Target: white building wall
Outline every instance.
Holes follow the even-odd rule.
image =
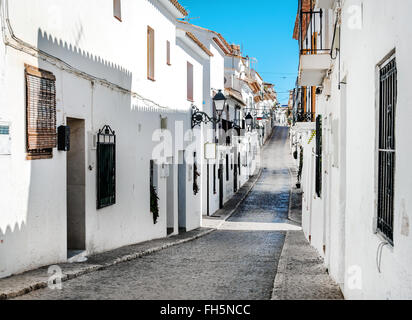
[[[307,170],[313,160],[305,156],[304,174],[303,227],[306,235],[311,235],[312,243],[322,255],[322,244],[326,245],[325,261],[331,275],[341,286],[346,299],[410,299],[412,295],[412,275],[409,267],[412,261],[410,234],[410,218],[409,209],[412,205],[412,174],[408,165],[412,159],[408,130],[412,117],[412,110],[407,107],[412,98],[412,93],[409,89],[409,76],[412,70],[410,62],[411,42],[411,31],[407,27],[412,4],[407,1],[390,2],[383,0],[345,0],[342,6],[341,64],[335,61],[331,77],[332,89],[330,98],[326,101],[324,95],[317,97],[317,113],[323,115],[323,188],[321,201],[310,199],[308,194],[316,177]],[[375,232],[377,209],[377,174],[378,98],[379,83],[378,66],[394,51],[396,56],[398,97],[396,113],[396,160],[394,214],[394,245],[384,245],[381,251],[379,247],[385,240]],[[358,21],[352,20],[357,12]],[[380,267],[376,257],[381,257]],[[338,91],[339,81],[342,87]],[[325,215],[319,214],[324,209]]]
[[[179,56],[175,44],[175,18],[156,2],[148,1],[122,1],[123,22],[116,21],[113,15],[112,1],[81,1],[74,7],[72,3],[61,1],[9,1],[10,20],[17,37],[85,72],[140,94],[168,108],[152,108],[130,95],[85,79],[40,59],[2,45],[0,58],[2,107],[0,111],[0,120],[11,122],[12,149],[10,155],[0,155],[0,173],[2,177],[0,209],[1,214],[0,221],[0,277],[44,265],[66,261],[67,248],[66,201],[66,153],[53,149],[53,159],[30,161],[25,160],[25,110],[24,63],[50,71],[56,76],[57,98],[57,126],[65,124],[67,117],[85,119],[85,133],[96,133],[103,125],[108,124],[116,131],[117,144],[116,171],[116,204],[96,211],[96,161],[89,137],[85,134],[86,156],[85,166],[86,178],[86,253],[91,254],[143,241],[166,236],[166,180],[158,174],[158,186],[160,214],[157,224],[153,224],[153,219],[149,205],[149,166],[153,148],[158,143],[152,140],[153,131],[160,128],[160,115],[168,117],[168,126],[174,136],[174,122],[182,120],[182,130],[190,130],[190,105],[186,100],[186,61],[190,56]],[[187,230],[200,227],[200,205],[192,190],[192,182],[187,181]],[[155,83],[146,79],[146,46],[147,24],[155,30]],[[201,104],[203,100],[202,83],[202,66],[193,60],[196,87],[194,92],[196,103]],[[172,66],[166,65],[166,41],[170,39]],[[97,7],[102,14],[96,19],[91,18]],[[45,13],[54,16],[55,20],[45,19]],[[135,30],[131,39],[130,30]]]

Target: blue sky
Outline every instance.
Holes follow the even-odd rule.
[[[298,2],[297,0],[215,0],[182,0],[178,1],[189,11],[189,18],[197,18],[189,22],[221,33],[229,43],[241,44],[243,48],[243,54],[258,59],[257,70],[265,81],[274,83],[281,104],[286,104],[288,99],[287,91],[294,88],[297,74],[298,62],[298,43],[292,37]]]

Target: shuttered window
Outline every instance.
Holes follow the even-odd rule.
[[[192,101],[194,101],[193,96],[193,66],[191,63],[187,62],[187,100]]]
[[[27,156],[27,160],[44,159],[52,158],[52,151],[56,144],[57,140],[56,127],[56,97],[55,76],[50,72],[26,65],[25,67],[26,89],[26,134]]]
[[[147,78],[153,81],[155,80],[155,74],[154,70],[155,66],[154,57],[154,53],[155,47],[154,49],[155,37],[154,30],[150,27],[148,25],[147,34]]]
[[[166,51],[167,65],[171,65],[171,58],[170,45],[170,41],[167,41],[166,44]]]
[[[393,245],[394,208],[395,174],[396,154],[395,125],[397,98],[397,72],[396,59],[392,58],[384,65],[380,68],[380,86],[379,109],[379,146],[378,153],[379,157],[378,186],[378,216],[377,227],[379,232]]]
[[[114,0],[113,3],[114,17],[120,21],[122,21],[121,18],[121,0]]]

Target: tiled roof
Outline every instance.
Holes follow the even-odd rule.
[[[186,32],[186,35],[194,42],[207,54],[211,57],[213,56],[213,53],[209,50],[208,50],[204,44],[200,42],[200,40],[194,36],[195,35],[190,32]]]
[[[225,93],[229,96],[231,97],[244,106],[246,106],[245,102],[243,100],[242,96],[240,92],[231,88],[225,88]]]
[[[184,8],[179,2],[178,0],[169,0],[171,4],[172,3],[185,17],[186,15],[187,17],[188,13]]]
[[[214,37],[213,39],[215,42],[223,52],[227,55],[231,53],[226,47],[225,49],[225,45],[224,47],[220,41],[219,41],[217,37]]]
[[[217,37],[212,38],[214,39],[214,40],[219,46],[225,54],[231,54],[232,52],[232,48],[220,33],[192,24],[186,21],[182,21],[178,20],[178,22],[184,24],[189,25],[198,29],[199,29],[215,34]]]

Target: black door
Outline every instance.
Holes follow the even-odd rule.
[[[219,167],[218,177],[219,179],[219,207],[220,209],[223,208],[223,164],[220,164]]]
[[[234,164],[234,180],[233,178],[234,184],[234,192],[237,192],[238,186],[238,178],[237,180],[238,174],[238,164]]]

